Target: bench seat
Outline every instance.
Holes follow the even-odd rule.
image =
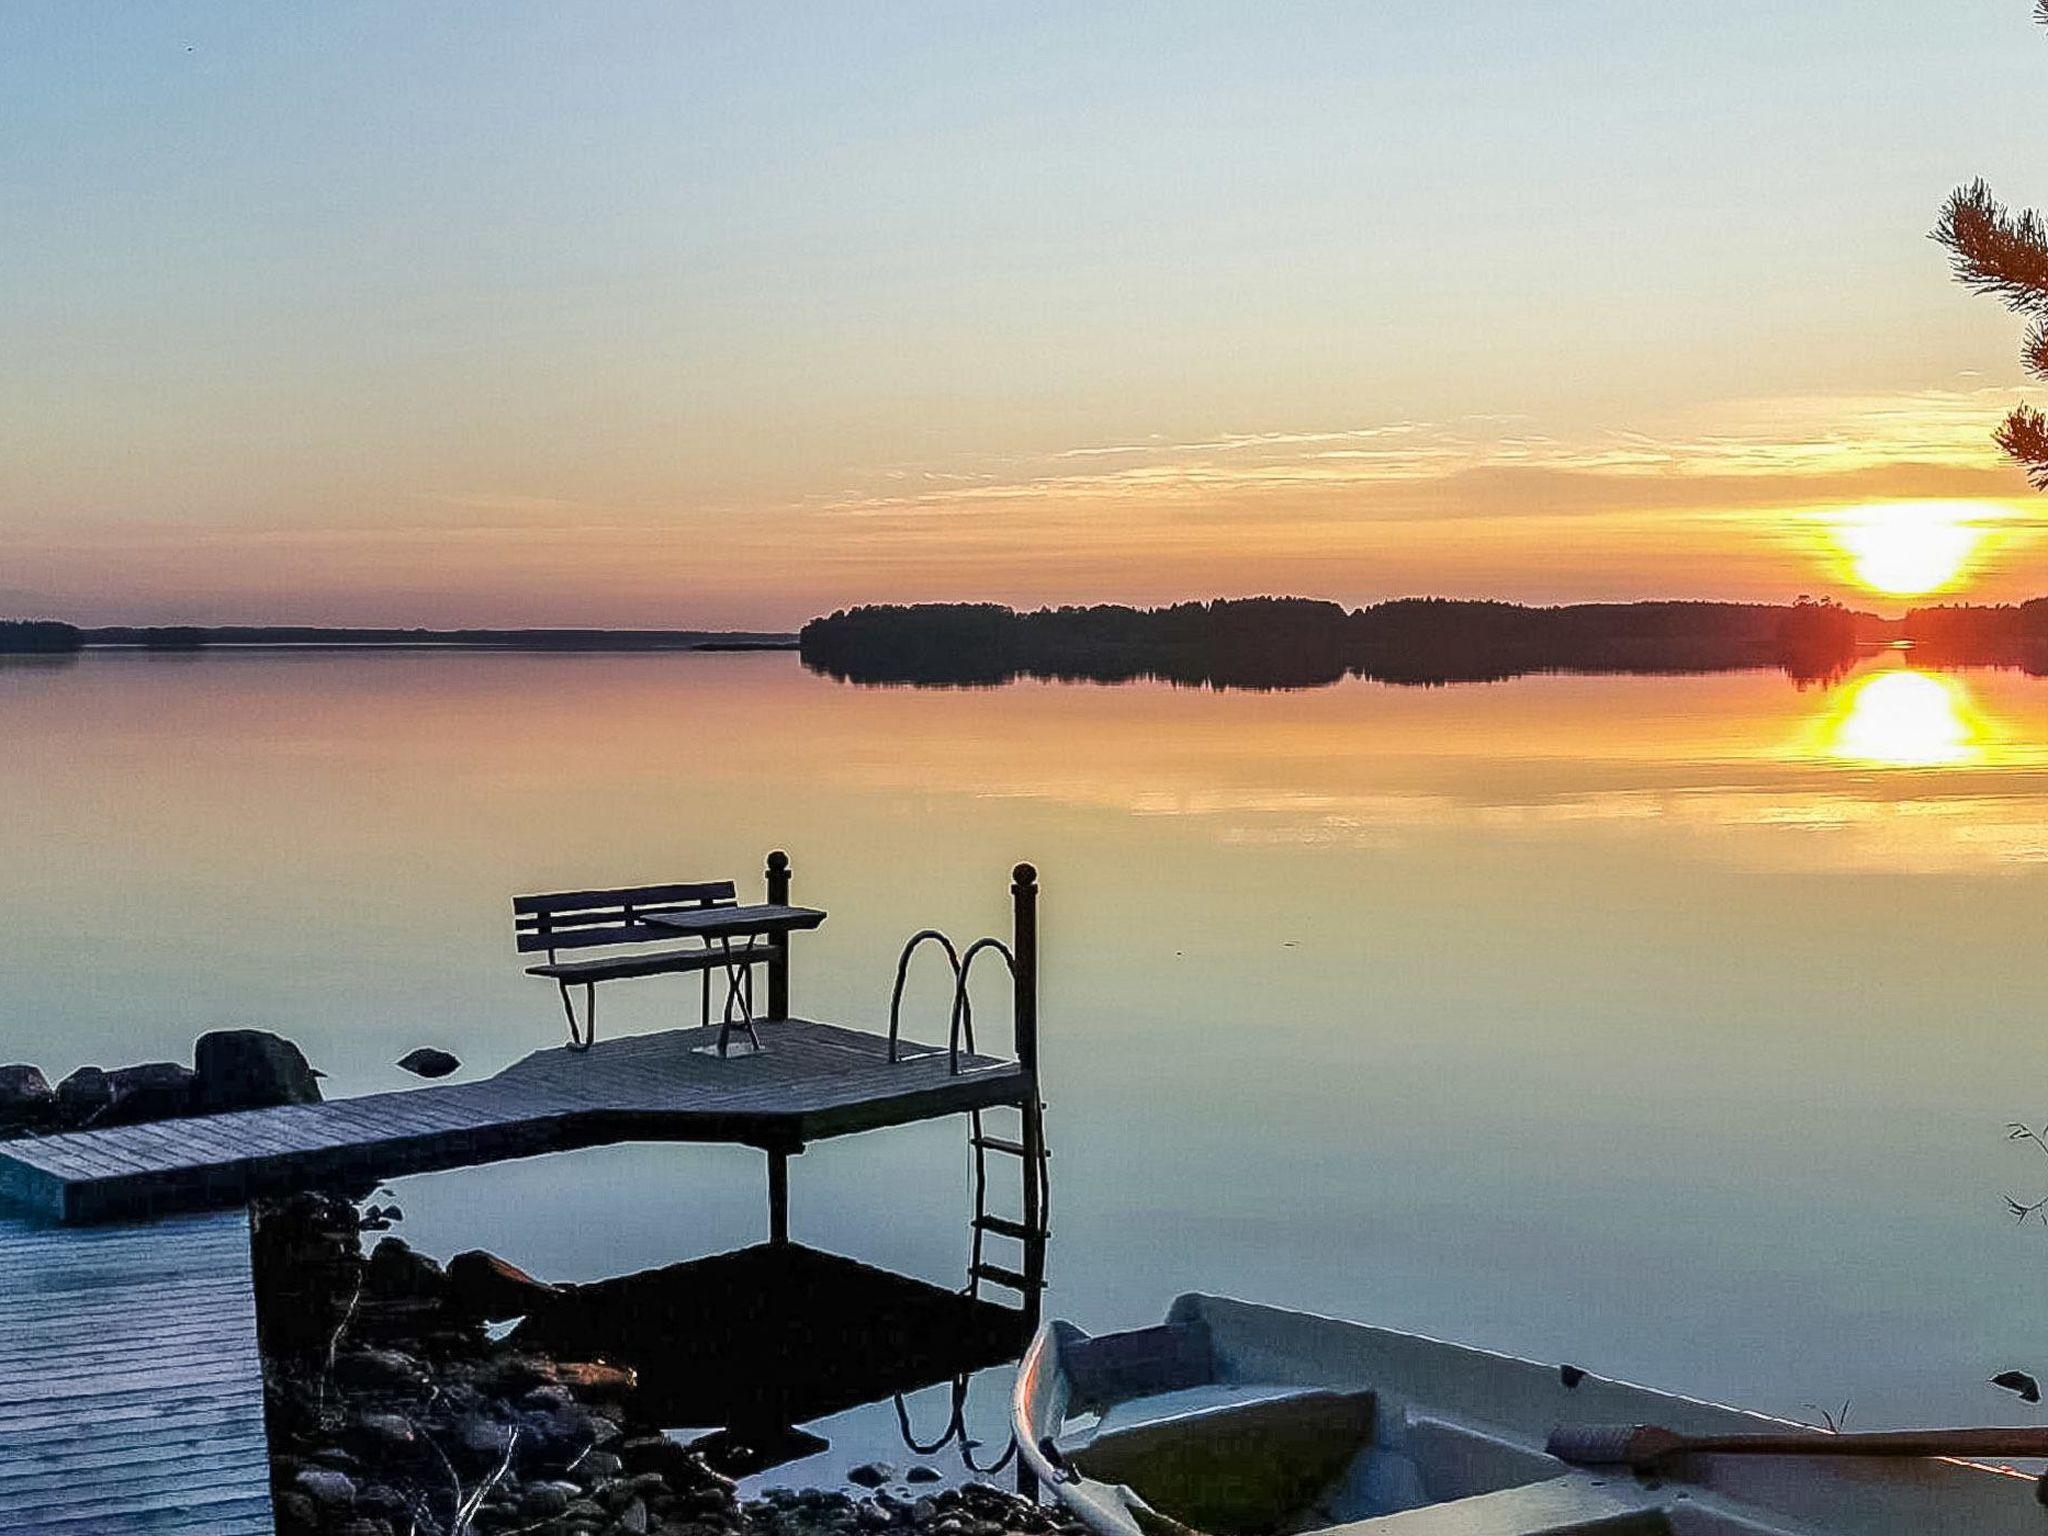
[[[577,984],[653,975],[717,969],[730,965],[765,963],[776,953],[777,945],[767,941],[734,942],[729,951],[720,946],[548,963],[527,967],[527,973],[571,984]]]

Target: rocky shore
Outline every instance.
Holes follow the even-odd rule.
[[[387,1234],[365,1255],[363,1234],[389,1224],[394,1207],[308,1194],[257,1207],[255,1257],[279,1536],[458,1536],[459,1532],[623,1536],[998,1536],[1079,1532],[1066,1518],[987,1483],[938,1488],[935,1470],[868,1464],[848,1471],[867,1490],[778,1490],[742,1503],[734,1479],[701,1450],[681,1444],[635,1414],[633,1372],[605,1361],[554,1359],[493,1338],[489,1327],[556,1296],[556,1289],[483,1252],[457,1255],[445,1267]],[[747,1453],[726,1433],[716,1437],[721,1454]]]
[[[562,1298],[562,1291],[483,1251],[455,1255],[443,1266],[390,1232],[403,1213],[362,1189],[299,1195],[255,1206],[253,1250],[275,1512],[279,1536],[906,1536],[1080,1536],[1066,1516],[984,1482],[949,1488],[933,1467],[850,1466],[847,1489],[779,1490],[742,1502],[733,1473],[755,1463],[743,1436],[726,1431],[690,1448],[636,1411],[634,1371],[604,1360],[558,1358],[502,1337],[495,1327]],[[36,1135],[320,1099],[318,1075],[293,1043],[264,1030],[223,1030],[200,1037],[191,1067],[165,1061],[115,1069],[79,1068],[54,1086],[31,1065],[0,1066],[0,1137]],[[417,1053],[404,1064],[425,1077],[455,1068],[444,1052]]]

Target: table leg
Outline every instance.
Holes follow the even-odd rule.
[[[736,1021],[745,1031],[754,1050],[759,1051],[761,1046],[754,1024],[751,1005],[751,962],[748,953],[734,957],[731,936],[721,935],[718,940],[724,960],[727,989],[717,1053],[722,1057],[727,1054],[732,1027]]]

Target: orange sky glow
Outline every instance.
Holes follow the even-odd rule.
[[[0,614],[112,621],[785,627],[861,601],[1141,602],[1282,591],[1357,603],[1420,593],[1552,601],[1684,596],[1781,601],[1812,591],[1891,613],[1924,598],[2007,601],[2048,591],[2039,503],[1988,436],[2025,389],[2009,316],[1955,288],[1925,233],[1948,189],[1979,172],[2019,199],[2046,189],[2026,148],[2048,124],[2026,22],[1900,0],[1680,13],[1567,0],[1537,16],[1464,18],[1431,6],[1190,7],[1167,18],[1055,5],[993,32],[916,5],[889,19],[510,4],[488,22],[379,6],[254,20],[171,4],[104,34],[55,8],[27,15],[0,63],[0,92],[17,110],[0,154],[14,225],[0,267]]]

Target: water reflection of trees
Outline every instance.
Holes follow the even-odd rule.
[[[815,620],[802,631],[803,658],[811,669],[853,683],[991,687],[1023,678],[1114,683],[1143,679],[1224,689],[1282,690],[1324,687],[1350,676],[1417,687],[1500,680],[1541,672],[1688,674],[1778,666],[1800,684],[1839,680],[1857,661],[1861,617],[1831,602],[1804,598],[1792,606],[1696,602],[1593,604],[1538,608],[1503,602],[1406,599],[1351,611],[1331,602],[1265,598],[1185,604],[1150,611],[1110,605],[1017,612],[991,603],[863,607]]]

